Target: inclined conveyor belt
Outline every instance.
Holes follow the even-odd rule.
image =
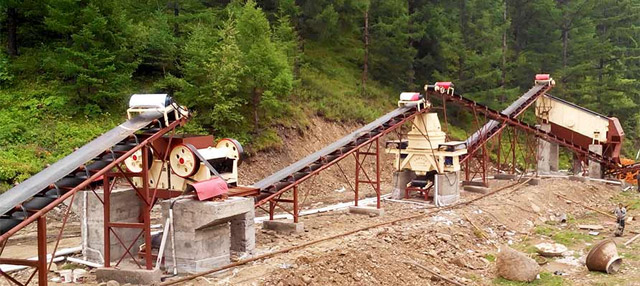
[[[534,102],[539,97],[552,87],[549,85],[536,85],[528,91],[501,112],[501,114],[512,117],[515,117],[519,115]],[[502,123],[495,120],[490,120],[478,130],[469,137],[466,141],[469,151],[475,150],[479,146],[481,146],[502,128]]]
[[[269,176],[252,185],[264,193],[272,193],[282,189],[294,183],[311,172],[318,169],[324,165],[330,164],[344,153],[348,152],[367,140],[376,135],[381,133],[395,125],[403,119],[417,112],[418,110],[418,104],[411,104],[398,108],[390,112],[361,128],[349,134],[318,151]]]
[[[545,131],[533,125],[529,124],[517,119],[513,116],[506,115],[501,112],[496,111],[474,101],[457,94],[433,93],[441,96],[445,100],[458,103],[465,107],[473,109],[485,115],[498,123],[494,129],[500,128],[501,125],[508,124],[542,139],[547,141],[556,143],[563,147],[567,148],[586,157],[591,160],[604,164],[609,168],[616,169],[620,168],[622,166],[611,158],[603,156],[597,153],[589,151],[589,150],[567,139],[557,136],[550,132]],[[480,144],[485,144],[489,137],[485,137],[488,138],[480,142]]]
[[[40,210],[102,169],[119,157],[135,147],[138,143],[136,138],[131,136],[136,132],[150,126],[155,120],[160,118],[163,114],[157,111],[149,111],[131,119],[114,128],[95,139],[16,186],[0,195],[0,234],[3,234],[17,225],[28,216],[30,212]],[[93,161],[86,165],[89,161]]]

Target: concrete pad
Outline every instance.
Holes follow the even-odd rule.
[[[485,187],[477,186],[464,186],[464,190],[470,192],[484,194],[488,194],[490,191],[490,189]]]
[[[273,230],[280,233],[299,233],[304,231],[304,225],[302,222],[294,223],[291,221],[284,221],[266,220],[268,221],[263,221],[263,229]]]
[[[113,280],[118,282],[122,284],[127,283],[137,285],[153,285],[157,284],[161,282],[162,272],[160,269],[155,270],[137,269],[126,269],[104,268],[98,268],[95,272],[97,281],[102,282]]]
[[[513,180],[517,178],[517,175],[513,174],[495,174],[494,177],[494,179],[499,180]]]
[[[487,187],[487,185],[481,181],[463,181],[462,184],[464,186],[472,186]]]
[[[349,213],[357,214],[361,214],[373,216],[382,216],[384,213],[384,209],[377,209],[376,207],[360,206],[350,206],[349,209]]]
[[[518,181],[521,183],[526,181],[529,180],[527,184],[530,185],[539,185],[541,180],[540,178],[536,178],[524,177],[526,178],[522,178]]]
[[[589,179],[590,178],[579,176],[569,176],[568,179],[572,181],[587,182]]]

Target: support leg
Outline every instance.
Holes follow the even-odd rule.
[[[380,195],[381,197],[380,184],[380,160],[379,139],[376,139],[376,156],[375,154],[376,160],[376,188],[377,204],[377,208],[380,209],[381,207],[381,200]]]
[[[296,184],[293,188],[293,213],[294,223],[298,223],[298,213],[299,215],[298,208],[298,187]]]
[[[47,267],[47,246],[46,223],[46,216],[40,216],[37,221],[38,251],[38,266],[37,270],[38,274],[38,284],[46,286],[48,282],[47,276],[48,272]]]
[[[355,165],[356,163],[355,170],[355,190],[354,205],[357,206],[358,206],[359,194],[359,175],[360,171],[359,160],[359,150],[356,150],[355,155]]]
[[[104,238],[104,267],[110,267],[110,233],[110,196],[111,188],[108,175],[106,173],[103,177],[103,190],[104,202],[103,206],[104,212],[104,228],[103,232]]]

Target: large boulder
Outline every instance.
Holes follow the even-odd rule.
[[[536,279],[540,271],[540,267],[537,262],[524,254],[513,249],[507,246],[502,246],[497,256],[497,267],[498,275],[508,280],[517,281],[530,282]]]

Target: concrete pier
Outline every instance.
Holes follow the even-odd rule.
[[[397,171],[393,173],[392,186],[393,184],[394,188],[391,192],[391,198],[396,200],[403,199],[405,195],[405,191],[407,186],[416,176],[414,171],[408,170],[400,170],[402,171]]]
[[[601,164],[598,162],[594,162],[596,161],[589,160],[589,177],[594,178],[600,179],[603,177],[602,168]],[[599,144],[591,144],[593,145],[589,145],[589,151],[596,153],[601,155],[603,151],[603,146]]]
[[[439,174],[435,174],[435,190],[434,201],[437,206],[444,206],[452,204],[458,201],[460,197],[460,176],[458,171],[454,172]]]
[[[90,191],[83,191],[78,193],[73,203],[73,211],[80,217],[82,244],[82,255],[89,261],[97,263],[104,263],[104,208],[101,201],[104,198],[102,190],[96,190],[98,197]],[[110,199],[110,220],[113,222],[137,222],[140,215],[141,208],[140,204],[142,203],[138,198],[136,192],[132,189],[115,189],[111,192]],[[113,234],[111,234],[110,245],[110,260],[114,262],[119,260],[126,250],[119,242]],[[117,228],[118,236],[127,244],[131,243],[138,235],[141,230],[132,228]],[[137,249],[143,243],[143,239],[139,238],[131,249]]]
[[[538,139],[538,146],[537,151],[538,153],[537,170],[539,174],[548,174],[554,171],[558,171],[558,163],[559,149],[558,144],[549,142],[542,139]],[[547,123],[543,123],[538,127],[541,129],[548,132],[551,130],[551,125]]]

